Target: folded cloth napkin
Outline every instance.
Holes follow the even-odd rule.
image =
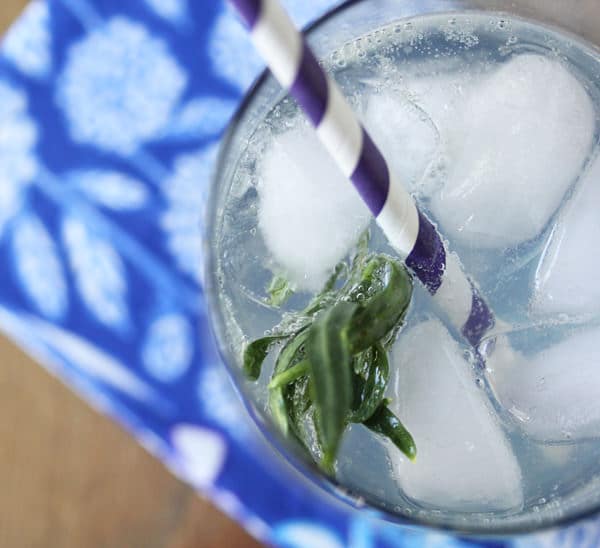
[[[99,410],[117,419],[152,453],[260,539],[276,545],[306,547],[460,546],[478,543],[383,521],[375,512],[357,511],[291,472],[262,439],[233,390],[210,335],[202,287],[201,218],[219,138],[245,90],[262,68],[240,24],[221,0],[50,0],[33,2],[5,36],[0,51],[0,251],[4,266],[0,271],[0,328]],[[496,540],[489,545],[559,546],[595,543],[600,535],[600,522],[591,522],[529,538]],[[332,0],[288,0],[287,7],[300,25],[332,6]]]

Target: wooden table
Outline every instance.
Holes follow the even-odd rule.
[[[3,416],[0,422],[0,548],[171,548],[254,547],[258,545],[235,524],[173,477],[115,424],[94,412],[59,382],[7,341],[0,338],[0,407]],[[0,0],[0,31],[4,30],[25,4],[25,0]]]

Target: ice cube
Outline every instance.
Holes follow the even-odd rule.
[[[597,243],[600,239],[600,216],[598,212],[600,205],[600,157],[598,157],[582,179],[574,197],[565,207],[547,243],[535,275],[535,292],[532,304],[532,310],[537,313],[578,315],[579,314],[598,314],[600,310],[600,284],[597,279],[600,268],[600,252],[597,247]]]
[[[425,73],[404,75],[402,79],[402,84],[411,99],[427,113],[438,130],[444,146],[448,148],[460,144],[460,136],[455,135],[464,123],[463,117],[466,103],[486,76],[483,66],[472,66],[469,71],[463,71],[459,65],[453,67],[449,60],[445,60],[443,64],[424,64]]]
[[[265,153],[260,166],[258,189],[259,197],[259,227],[267,246],[274,258],[286,271],[289,278],[301,288],[314,291],[319,289],[336,263],[340,261],[356,241],[371,219],[370,213],[353,187],[318,141],[314,130],[299,122],[295,127],[280,135],[276,135]]]
[[[401,336],[393,351],[393,396],[392,407],[414,437],[418,453],[415,463],[410,462],[393,446],[389,451],[394,467],[397,480],[407,496],[422,504],[458,511],[497,511],[519,508],[523,502],[520,468],[495,414],[489,404],[485,391],[476,384],[471,363],[466,359],[458,344],[438,320],[429,320],[412,328]]]
[[[566,191],[575,181],[590,151],[594,129],[594,111],[589,95],[564,64],[548,57],[534,54],[523,54],[514,57],[486,77],[473,89],[460,114],[461,125],[448,135],[448,160],[446,180],[441,190],[432,196],[432,210],[448,236],[468,245],[478,247],[508,247],[533,238],[540,233],[560,203]]]
[[[597,394],[600,383],[600,327],[588,328],[530,357],[526,357],[510,348],[509,339],[501,338],[496,343],[496,348],[487,361],[488,378],[499,403],[512,415],[522,431],[528,436],[541,442],[564,442],[595,437],[600,439],[600,399]]]
[[[418,184],[429,167],[439,154],[439,134],[430,117],[419,107],[410,101],[400,92],[385,92],[371,95],[368,99],[368,103],[363,119],[365,125],[375,142],[381,149],[390,167],[397,175],[409,191],[418,191]]]

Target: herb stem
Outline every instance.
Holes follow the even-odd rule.
[[[269,390],[274,390],[282,387],[298,379],[299,378],[308,374],[310,367],[310,362],[307,360],[302,360],[297,364],[273,377],[268,386]]]

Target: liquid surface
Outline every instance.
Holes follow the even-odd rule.
[[[407,322],[392,352],[389,394],[392,408],[413,434],[419,451],[416,463],[409,463],[399,451],[359,425],[350,426],[339,454],[337,474],[339,482],[376,505],[440,524],[544,513],[556,518],[593,501],[582,491],[600,471],[600,400],[597,395],[600,384],[600,253],[595,249],[600,238],[600,161],[598,151],[600,109],[600,62],[598,52],[554,31],[520,20],[471,14],[451,17],[435,16],[393,24],[347,44],[324,60],[390,163],[478,285],[498,319],[495,329],[481,344],[482,364],[433,307],[427,292],[417,283]],[[216,237],[222,309],[226,321],[228,342],[238,356],[245,342],[263,336],[287,311],[299,310],[320,287],[337,262],[349,253],[364,228],[371,226],[373,250],[394,254],[357,195],[323,151],[291,100],[279,103],[255,131],[237,165]],[[265,305],[265,289],[274,274],[284,275],[297,289],[281,310]],[[266,410],[266,385],[274,364],[268,360],[259,383],[245,386],[260,409]]]

